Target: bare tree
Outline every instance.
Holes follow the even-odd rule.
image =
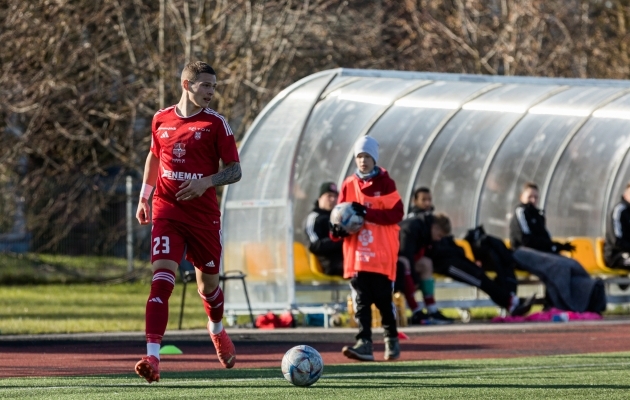
[[[70,233],[82,232],[92,251],[105,251],[123,235],[121,226],[107,221],[118,218],[110,205],[122,200],[121,183],[125,174],[140,174],[150,140],[150,123],[154,110],[177,101],[180,93],[179,75],[185,62],[198,58],[209,62],[217,69],[219,88],[213,107],[228,118],[239,139],[265,104],[287,85],[318,70],[340,67],[392,69],[468,73],[628,79],[630,5],[627,0],[566,0],[553,2],[518,0],[228,0],[77,0],[72,2],[7,0],[0,3],[0,116],[2,122],[0,157],[0,185],[5,188],[0,207],[0,230],[7,230],[17,209],[12,199],[25,198],[28,226],[40,250],[57,250]]]

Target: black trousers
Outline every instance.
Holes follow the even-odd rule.
[[[516,293],[517,289],[517,281],[514,270],[516,265],[511,252],[505,245],[503,241],[497,238],[489,235],[480,240],[480,246],[473,249],[475,256],[482,264],[484,270],[496,272],[495,282],[499,285],[505,287],[509,292]]]
[[[511,294],[508,288],[501,286],[488,278],[484,271],[475,264],[466,258],[462,258],[454,256],[435,259],[433,260],[434,266],[434,271],[441,274],[446,275],[458,281],[477,287],[489,295],[493,302],[503,308],[508,309],[510,306]]]
[[[352,291],[355,314],[359,329],[355,339],[372,340],[372,331],[371,329],[372,317],[371,305],[374,304],[381,313],[385,337],[397,338],[398,334],[396,324],[395,307],[392,300],[392,296],[393,282],[389,280],[387,276],[382,274],[369,272],[358,272],[356,276],[351,279],[350,283]]]
[[[613,255],[605,260],[607,268],[623,269],[630,270],[630,258],[628,257],[628,253],[624,252],[620,252]],[[626,255],[626,257],[623,256]]]
[[[324,257],[318,256],[318,260],[319,260],[322,267],[323,273],[330,276],[343,276],[343,259],[331,258],[333,259],[327,259]]]

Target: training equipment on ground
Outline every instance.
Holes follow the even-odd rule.
[[[357,233],[362,227],[364,223],[364,218],[356,213],[352,206],[352,203],[348,202],[344,202],[335,206],[331,212],[330,219],[331,224],[340,226],[344,231],[350,234]]]
[[[162,345],[160,349],[159,354],[162,355],[180,355],[184,353],[177,347],[173,345]]]
[[[309,386],[317,382],[323,372],[323,361],[318,351],[311,347],[306,345],[300,345],[292,348],[286,352],[282,360],[281,368],[285,379],[294,385],[299,386]]]

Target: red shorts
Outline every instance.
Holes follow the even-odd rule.
[[[221,234],[221,230],[206,230],[197,228],[174,220],[164,219],[155,219],[153,223],[152,231],[151,258],[152,263],[158,260],[171,260],[179,264],[182,260],[184,253],[186,253],[186,259],[191,262],[194,266],[203,272],[209,274],[218,274],[220,271],[220,266],[222,251]]]

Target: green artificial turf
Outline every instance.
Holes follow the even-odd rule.
[[[628,399],[630,391],[630,353],[606,353],[600,354],[501,359],[368,363],[359,363],[325,366],[323,376],[314,386],[307,388],[294,387],[283,379],[279,368],[219,370],[184,373],[162,372],[162,381],[149,385],[132,375],[84,377],[0,379],[0,398],[75,399],[202,399],[406,399]]]

